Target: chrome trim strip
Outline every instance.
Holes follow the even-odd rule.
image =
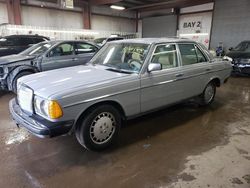
[[[210,73],[223,71],[228,69],[222,69],[217,71],[212,71],[200,73],[195,75],[187,76],[182,78],[174,79],[162,82],[159,82],[155,84],[149,86],[141,87],[141,89],[143,89],[147,88],[161,85],[174,82],[183,80],[199,76],[204,75]]]
[[[66,108],[81,104],[91,102],[93,101],[102,99],[110,97],[121,94],[132,92],[134,91],[143,89],[152,87],[161,85],[170,83],[187,79],[194,77],[201,76],[199,75],[204,75],[210,73],[223,71],[228,69],[220,69],[220,70],[205,72],[194,75],[189,76],[181,78],[169,80],[161,82],[159,82],[155,84],[148,86],[132,89],[124,91],[114,93],[93,98],[81,101],[64,106],[62,107],[65,108]]]

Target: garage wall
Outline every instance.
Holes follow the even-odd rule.
[[[0,3],[0,24],[7,23],[8,23],[8,17],[7,8],[5,3]]]
[[[153,17],[143,18],[142,21],[142,36],[145,37],[163,37],[172,36],[176,36],[177,20],[177,16],[175,15],[169,15],[165,16]]]
[[[91,20],[92,18],[92,21],[91,26],[93,30],[102,30],[106,31],[108,30],[112,31],[129,32],[135,32],[136,27],[136,23],[134,19],[130,19],[117,17],[104,16],[96,15],[92,15]]]
[[[63,11],[51,9],[40,8],[28,6],[22,6],[21,8],[22,24],[24,25],[33,26],[52,27],[67,28],[78,29],[82,29],[83,27],[82,14],[80,13],[75,12]]]
[[[224,46],[224,47],[228,48],[237,44],[241,41],[246,39],[250,40],[250,11],[249,9],[250,5],[250,1],[248,0],[216,0],[215,2],[215,6],[213,22],[212,30],[211,43],[211,48],[216,48],[219,42],[223,42]]]

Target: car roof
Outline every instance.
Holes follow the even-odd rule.
[[[50,41],[45,41],[41,43],[49,43],[55,45],[53,44],[58,44],[66,42],[82,42],[90,44],[95,46],[98,47],[97,45],[91,42],[84,40],[54,40]]]
[[[126,39],[117,41],[113,41],[109,43],[134,43],[151,44],[166,43],[170,43],[173,42],[171,43],[186,42],[190,42],[197,43],[194,41],[189,39],[177,38],[138,38],[134,39]]]
[[[49,38],[44,36],[38,35],[8,35],[10,36],[6,36],[2,38],[8,38],[21,37],[28,37],[26,38],[32,37],[43,38],[47,38],[47,39]]]

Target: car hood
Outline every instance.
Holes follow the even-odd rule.
[[[0,57],[0,65],[4,65],[13,63],[22,61],[26,61],[31,60],[35,58],[34,56],[27,56],[19,54],[15,55],[10,55],[2,57]]]
[[[18,82],[26,85],[32,89],[36,95],[46,98],[50,98],[55,95],[59,94],[62,95],[68,93],[75,92],[84,89],[89,89],[93,86],[94,87],[101,85],[110,83],[113,79],[122,77],[129,76],[129,74],[121,73],[110,71],[106,68],[102,66],[96,66],[90,65],[86,66],[83,65],[67,68],[58,69],[39,73],[26,76],[19,79]]]
[[[231,51],[226,54],[228,57],[234,58],[233,59],[237,58],[241,58],[245,59],[246,58],[250,58],[250,52],[238,51]]]

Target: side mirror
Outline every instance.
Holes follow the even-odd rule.
[[[231,47],[230,46],[229,51],[232,51],[233,49],[233,47]]]
[[[157,70],[162,70],[162,65],[158,63],[150,63],[148,66],[148,72],[159,71]]]

